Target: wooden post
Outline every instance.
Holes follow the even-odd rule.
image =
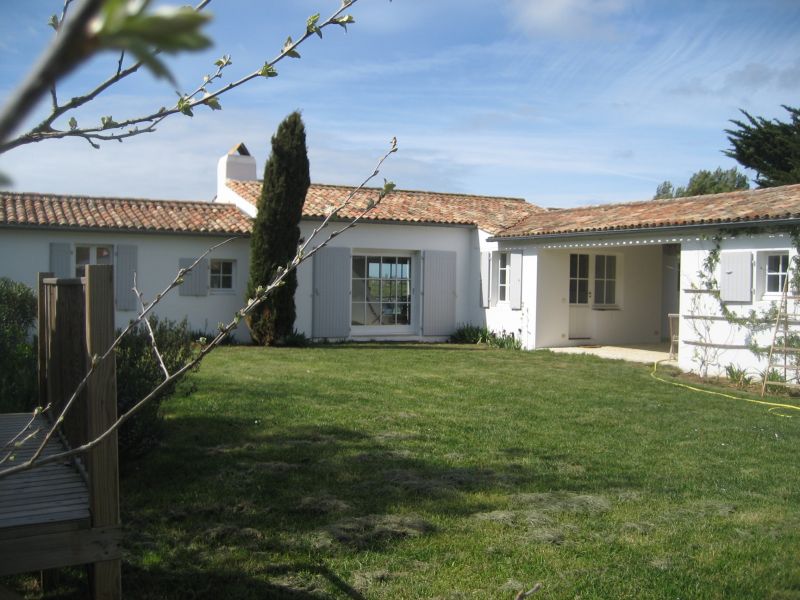
[[[114,319],[113,276],[112,267],[105,265],[87,266],[85,290],[86,344],[89,362],[105,353],[114,341]],[[116,526],[120,523],[119,511],[118,458],[117,436],[116,432],[88,453],[88,459],[90,507],[93,527]],[[107,359],[98,365],[87,386],[88,415],[88,437],[92,440],[107,430],[117,419],[115,360],[113,352]],[[121,599],[121,564],[119,559],[94,563],[92,571],[92,588],[94,600]]]
[[[48,401],[47,392],[47,350],[49,342],[49,331],[47,325],[47,293],[45,288],[44,279],[54,276],[52,273],[39,272],[37,278],[38,287],[37,290],[37,335],[38,339],[37,356],[38,386],[38,405],[42,407],[46,406]]]

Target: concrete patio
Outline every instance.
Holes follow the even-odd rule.
[[[660,344],[625,346],[588,345],[584,346],[562,347],[549,348],[552,352],[574,354],[589,354],[608,359],[617,359],[635,362],[651,364],[658,361],[667,361],[667,364],[677,365],[677,359],[669,360],[669,342]]]

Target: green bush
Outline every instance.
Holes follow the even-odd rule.
[[[514,334],[505,332],[504,330],[499,333],[491,331],[487,327],[468,324],[463,324],[450,336],[450,343],[473,344],[479,344],[484,343],[492,347],[505,349],[522,350],[522,344],[520,340],[516,338]]]
[[[489,329],[484,326],[480,326],[468,324],[462,324],[450,337],[450,343],[473,344],[486,343],[491,335]]]
[[[128,410],[164,380],[164,374],[152,349],[149,334],[144,324],[140,324],[121,341],[116,351],[118,415]],[[174,394],[177,382],[173,382],[157,396],[150,401],[122,426],[119,432],[119,448],[121,461],[142,455],[156,445],[161,435],[160,405],[162,401]],[[155,317],[149,317],[160,353],[169,372],[173,373],[191,359],[194,351],[194,339],[185,319],[179,323]]]
[[[31,340],[31,328],[35,322],[37,306],[36,299],[33,291],[25,285],[3,277],[0,281],[0,412],[19,412],[28,410],[32,407],[37,386],[35,345]]]

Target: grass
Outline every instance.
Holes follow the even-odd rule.
[[[762,406],[705,395],[654,381],[645,366],[563,354],[517,352],[458,345],[417,346],[368,344],[290,349],[224,348],[212,355],[193,378],[194,394],[165,403],[166,436],[161,447],[134,465],[121,481],[126,552],[123,573],[126,598],[510,598],[542,581],[541,598],[800,598],[800,472],[797,468],[800,416],[784,419]]]

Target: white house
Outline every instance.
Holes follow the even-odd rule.
[[[338,237],[298,270],[296,329],[313,338],[345,339],[442,340],[460,324],[477,324],[518,336],[527,349],[589,344],[651,344],[668,338],[668,314],[680,314],[679,365],[686,370],[719,373],[729,364],[752,369],[764,368],[749,347],[769,344],[770,333],[733,323],[723,313],[744,315],[767,308],[778,298],[797,250],[789,231],[800,224],[800,185],[672,200],[637,202],[551,211],[517,199],[401,190],[388,196],[355,228]],[[172,319],[187,317],[194,329],[210,331],[230,317],[243,301],[249,266],[249,231],[260,189],[255,160],[241,144],[219,160],[216,198],[211,202],[177,202],[2,193],[0,197],[0,274],[33,285],[36,271],[50,271],[62,276],[78,276],[84,264],[110,262],[115,265],[118,325],[128,321],[137,307],[131,289],[135,271],[139,287],[149,299],[172,278],[177,270],[213,244],[230,236],[235,239],[210,255],[172,297],[159,306],[159,313]],[[308,238],[330,209],[348,194],[348,187],[311,184],[304,208],[301,235]],[[345,219],[378,194],[378,190],[364,190],[340,216]],[[703,264],[718,253],[719,260],[707,274]],[[318,240],[342,224],[331,224]],[[239,330],[239,340],[247,340],[246,331]]]

